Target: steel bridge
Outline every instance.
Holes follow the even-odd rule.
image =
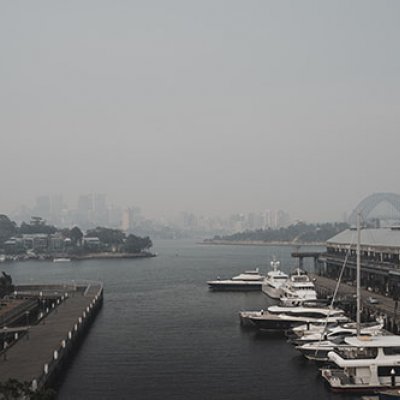
[[[375,193],[363,199],[352,212],[349,218],[349,224],[356,225],[357,213],[360,211],[365,222],[377,221],[381,224],[382,222],[399,223],[400,221],[400,195],[395,193]]]

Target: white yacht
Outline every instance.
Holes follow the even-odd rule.
[[[354,337],[346,337],[344,340],[346,346],[340,346],[328,353],[328,360],[336,365],[332,368],[322,368],[321,371],[322,376],[328,383],[333,391],[349,391],[372,392],[378,389],[393,387],[400,387],[400,336],[396,335],[368,336],[360,336]]]
[[[353,336],[357,334],[357,329],[354,323],[344,323],[346,324],[341,324],[335,327],[324,329],[319,332],[315,332],[304,333],[300,336],[294,336],[289,337],[289,342],[295,345],[302,345],[308,343],[314,342],[318,342],[322,340],[333,340],[339,337]],[[364,324],[360,331],[361,335],[379,335],[383,334],[383,322],[369,322]]]
[[[265,277],[259,273],[259,268],[253,270],[248,270],[238,275],[226,280],[222,280],[219,278],[213,281],[208,281],[207,283],[210,289],[215,290],[239,290],[243,291],[252,290],[261,290],[262,284]]]
[[[272,271],[269,271],[262,285],[262,291],[270,297],[274,299],[278,299],[281,297],[283,285],[288,281],[289,276],[280,270],[279,271],[280,262],[275,260],[271,262]]]
[[[252,322],[258,329],[268,331],[283,332],[297,325],[324,321],[328,323],[335,322],[348,322],[349,318],[345,316],[344,311],[340,309],[324,307],[304,307],[300,306],[296,307],[269,306],[266,312],[262,310],[259,312],[242,312],[239,314],[241,321],[244,317]]]
[[[311,301],[317,299],[317,295],[314,283],[310,279],[308,275],[304,271],[299,268],[297,268],[290,276],[286,283],[282,287],[282,293],[280,299],[282,304],[288,306],[297,306],[301,304],[305,301]]]
[[[334,339],[330,340],[326,340],[315,342],[311,342],[296,346],[295,348],[306,358],[312,361],[323,362],[328,361],[328,353],[332,351],[339,346],[341,347],[346,346],[344,340],[345,337],[339,336]]]

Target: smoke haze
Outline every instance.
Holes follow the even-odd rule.
[[[400,78],[400,3],[396,1],[231,1],[132,1],[17,1],[3,2],[0,10],[1,80],[1,210],[7,214],[18,204],[33,202],[37,195],[61,193],[72,200],[82,193],[105,193],[115,203],[140,206],[145,214],[157,216],[168,215],[183,210],[206,214],[224,214],[240,211],[261,211],[267,208],[285,209],[294,217],[310,220],[340,220],[344,212],[350,212],[362,198],[374,192],[400,192],[398,173]]]

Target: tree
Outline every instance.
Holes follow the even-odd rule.
[[[84,235],[83,234],[79,227],[75,226],[76,227],[73,227],[69,233],[69,236],[71,240],[73,245],[76,246],[80,243]]]
[[[100,241],[104,244],[112,246],[115,245],[122,245],[125,240],[126,236],[121,230],[102,227],[96,227],[96,228],[88,231],[85,237],[98,237]]]
[[[25,398],[32,400],[52,400],[56,398],[56,393],[53,389],[47,388],[42,388],[36,391],[33,391],[29,382],[21,382],[15,379],[10,378],[6,381],[0,383],[0,394],[2,399],[7,400],[19,400]]]
[[[11,221],[6,215],[0,215],[0,246],[3,246],[4,242],[11,238],[13,236],[17,233],[17,227],[15,223],[16,222]]]
[[[36,225],[28,224],[24,222],[23,221],[18,231],[21,234],[53,234],[57,232],[57,228],[51,225],[45,225],[47,224],[40,225]]]
[[[148,236],[143,238],[132,234],[130,234],[127,238],[124,246],[124,250],[129,253],[139,253],[143,251],[152,247],[152,242],[150,238]]]

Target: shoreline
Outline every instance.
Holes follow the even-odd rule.
[[[254,241],[238,240],[237,241],[233,240],[210,239],[206,239],[198,244],[223,245],[258,246],[290,246],[294,247],[301,246],[318,246],[325,247],[327,242],[303,242],[281,241],[262,241],[252,240]]]
[[[118,259],[141,258],[145,258],[156,257],[156,254],[150,253],[144,252],[146,253],[93,253],[85,255],[77,256],[70,256],[71,261],[91,260],[94,259]]]
[[[32,261],[64,262],[77,261],[81,261],[99,259],[111,259],[113,260],[135,258],[146,258],[155,257],[158,255],[154,253],[145,252],[137,253],[119,253],[106,252],[102,253],[91,253],[82,255],[64,254],[52,254],[39,256],[35,257],[23,255],[4,259],[0,264],[5,263]]]

